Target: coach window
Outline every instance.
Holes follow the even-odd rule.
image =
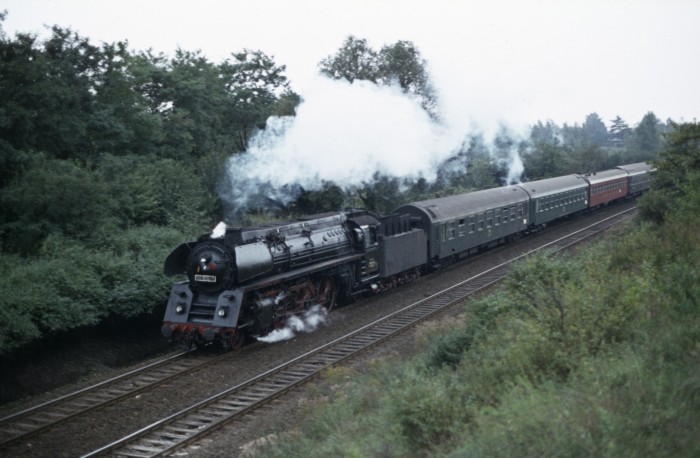
[[[456,235],[456,222],[454,221],[452,221],[448,223],[448,239],[454,239]]]
[[[470,215],[468,220],[469,222],[469,231],[470,233],[474,233],[475,229],[475,217]]]
[[[517,205],[518,213],[518,218],[522,218],[523,216],[523,208],[521,203]]]
[[[508,220],[508,209],[507,207],[503,209],[503,223],[506,223]]]
[[[501,219],[501,210],[499,209],[498,208],[495,212],[495,224],[496,226],[500,225]]]
[[[460,219],[459,222],[459,236],[463,236],[465,233],[465,219]]]
[[[493,224],[493,211],[488,211],[486,214],[486,226],[490,228]]]

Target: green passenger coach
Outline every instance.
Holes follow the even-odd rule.
[[[567,175],[567,176],[545,179],[523,183],[517,185],[530,195],[530,205],[531,225],[539,226],[549,222],[584,210],[588,208],[588,183],[581,175]]]
[[[474,253],[482,246],[494,246],[504,242],[511,236],[525,230],[530,223],[528,195],[520,186],[509,186],[411,203],[397,208],[394,212],[408,214],[419,223],[428,235],[428,258],[434,263],[450,262],[454,258]]]

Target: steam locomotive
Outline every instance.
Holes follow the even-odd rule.
[[[589,175],[570,175],[411,203],[399,207],[391,215],[379,215],[358,209],[313,215],[290,222],[250,228],[227,228],[220,234],[204,234],[196,241],[181,244],[165,260],[164,273],[169,276],[186,273],[188,279],[172,285],[162,328],[162,335],[186,347],[218,342],[225,348],[238,347],[249,337],[259,337],[284,326],[289,318],[319,306],[329,310],[339,303],[345,303],[360,295],[380,292],[397,286],[485,248],[499,245],[547,224],[647,190],[652,169],[646,162],[619,167]]]

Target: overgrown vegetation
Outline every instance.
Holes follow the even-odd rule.
[[[698,456],[700,452],[700,262],[700,191],[700,124],[684,124],[670,138],[651,192],[643,199],[643,217],[630,233],[615,240],[602,241],[570,258],[536,256],[516,266],[498,293],[466,304],[467,322],[437,336],[412,362],[385,364],[369,375],[345,374],[352,381],[334,389],[330,401],[321,407],[314,405],[308,420],[290,432],[283,433],[260,450],[260,456],[580,456]]]

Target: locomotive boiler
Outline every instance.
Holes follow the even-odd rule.
[[[411,255],[397,258],[386,253],[398,250],[408,253],[423,249],[425,241],[422,231],[411,229],[408,217],[379,217],[362,210],[354,210],[311,216],[287,223],[262,227],[228,229],[218,237],[211,234],[202,235],[197,241],[181,244],[166,258],[164,271],[167,276],[186,274],[188,280],[176,283],[172,287],[162,328],[162,334],[185,346],[205,344],[216,340],[225,347],[237,346],[248,336],[260,336],[285,325],[288,318],[317,306],[330,310],[339,299],[346,300],[364,292],[379,291],[418,274],[413,268],[425,263],[424,257]]]

